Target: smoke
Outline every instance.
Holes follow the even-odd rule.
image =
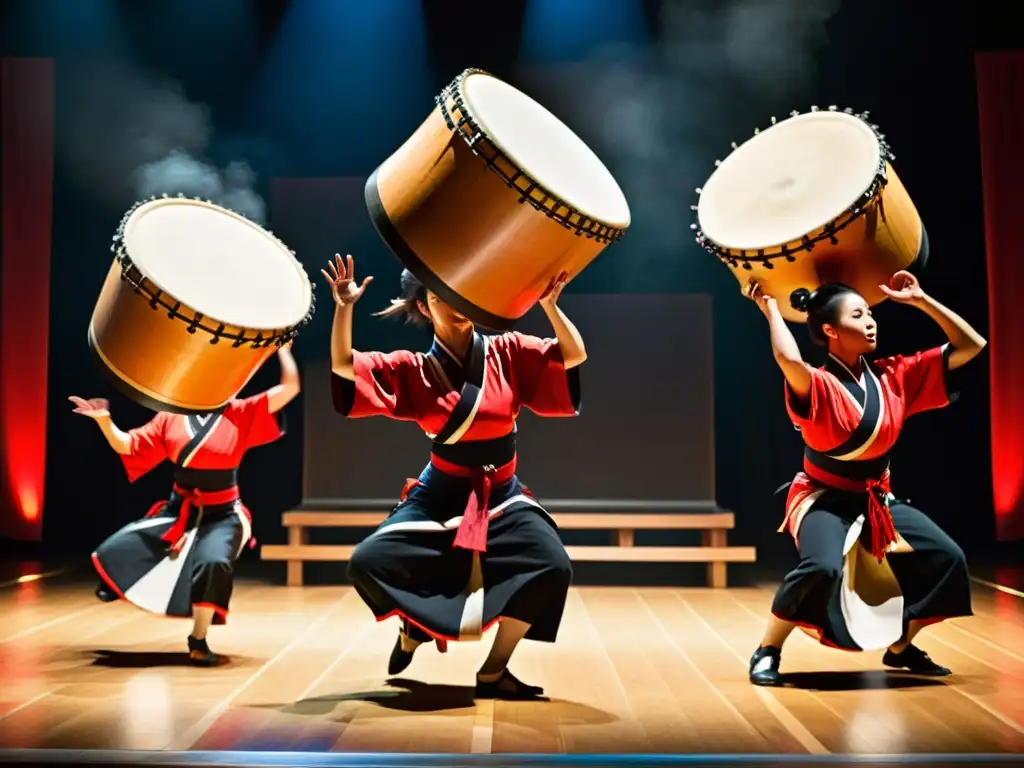
[[[213,130],[208,108],[190,101],[176,82],[156,82],[116,61],[80,66],[69,84],[70,101],[66,117],[62,120],[58,146],[80,186],[105,205],[127,207],[136,200],[160,194],[180,194],[207,199],[233,209],[262,224],[266,220],[266,205],[255,189],[256,176],[248,165],[237,160],[221,170],[204,159],[210,148]]]
[[[521,73],[524,86],[579,134],[590,145],[615,176],[629,201],[633,220],[625,241],[630,243],[631,265],[636,259],[678,259],[682,248],[693,246],[691,205],[696,202],[695,188],[702,185],[714,169],[714,160],[731,152],[730,142],[743,143],[757,127],[766,127],[772,114],[782,118],[795,108],[807,109],[807,93],[816,80],[815,53],[827,40],[825,24],[838,10],[842,0],[718,0],[702,3],[691,0],[665,0],[660,16],[661,38],[656,46],[642,47],[621,46],[602,50],[587,60],[553,68],[546,66]]]

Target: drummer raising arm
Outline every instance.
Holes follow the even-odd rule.
[[[564,273],[552,280],[540,302],[558,338],[543,339],[514,332],[488,337],[476,331],[472,322],[439,299],[406,270],[401,277],[402,293],[383,314],[402,317],[433,330],[433,344],[426,354],[402,350],[389,353],[353,351],[351,340],[353,306],[370,280],[355,281],[353,260],[337,258],[324,273],[337,305],[332,336],[332,391],[336,410],[351,418],[378,416],[416,422],[432,440],[430,460],[418,479],[407,482],[399,505],[380,527],[355,548],[348,567],[350,581],[379,621],[397,615],[403,622],[387,670],[393,676],[407,667],[420,644],[433,640],[443,653],[448,641],[477,640],[489,626],[501,622],[489,654],[476,676],[477,698],[533,698],[544,691],[520,681],[507,669],[509,660],[521,639],[552,643],[557,637],[573,569],[552,520],[516,476],[516,418],[522,407],[548,417],[574,417],[579,411],[579,367],[587,358],[581,335],[555,304],[568,278]]]
[[[915,276],[899,271],[881,289],[891,299],[920,309],[937,322],[950,340],[943,346],[911,355],[867,360],[877,345],[877,325],[864,298],[846,285],[824,285],[812,293],[800,288],[791,294],[792,307],[808,314],[808,328],[814,342],[829,349],[826,365],[818,370],[807,365],[773,298],[754,287],[750,294],[768,319],[773,352],[785,378],[785,402],[793,424],[800,430],[806,445],[803,469],[790,484],[784,529],[792,535],[800,552],[801,563],[786,576],[776,595],[766,633],[750,661],[749,677],[755,685],[779,685],[782,644],[796,625],[812,630],[822,644],[853,651],[886,648],[883,664],[921,674],[946,675],[951,674],[911,642],[923,626],[950,618],[972,615],[970,579],[964,555],[959,546],[922,512],[897,499],[890,493],[889,456],[907,417],[949,404],[948,373],[975,358],[987,343],[967,322],[923,292]],[[884,576],[890,567],[903,612],[892,610],[893,600],[865,602],[845,586],[844,560],[851,550],[849,536],[854,526],[863,527],[852,545],[864,547],[879,568],[863,568]]]
[[[280,347],[278,354],[281,367],[281,383],[263,392],[245,399],[232,399],[221,411],[186,416],[162,411],[144,426],[124,432],[113,423],[107,400],[70,397],[77,413],[93,419],[114,451],[119,454],[131,483],[169,458],[176,465],[173,488],[168,500],[156,502],[143,519],[129,524],[104,541],[93,554],[93,562],[102,580],[97,596],[106,601],[124,599],[145,610],[172,617],[193,617],[193,630],[187,641],[192,664],[214,666],[219,658],[208,648],[207,633],[211,624],[226,624],[233,585],[233,565],[247,542],[252,543],[251,516],[239,497],[236,472],[247,450],[275,441],[284,434],[283,408],[300,393],[299,371],[288,347]],[[159,578],[149,578],[160,565]]]

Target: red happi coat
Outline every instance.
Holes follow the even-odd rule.
[[[871,362],[861,360],[862,377],[858,378],[838,359],[830,355],[824,367],[811,371],[811,391],[806,401],[799,400],[787,383],[785,387],[786,406],[792,423],[801,433],[806,446],[803,471],[796,475],[789,489],[786,506],[786,516],[780,531],[787,530],[796,540],[803,517],[823,491],[831,488],[852,491],[867,491],[874,537],[872,553],[880,559],[895,536],[886,500],[890,492],[888,456],[898,439],[906,419],[915,414],[944,407],[950,402],[946,379],[951,348],[949,344],[907,356],[888,357]]]
[[[231,400],[222,411],[209,414],[201,421],[199,417],[163,412],[157,413],[149,423],[129,431],[130,453],[120,455],[129,480],[133,482],[166,460],[172,461],[177,467],[198,470],[236,470],[247,450],[277,440],[284,432],[276,416],[269,411],[268,393],[264,392],[248,398]],[[219,504],[229,503],[239,498],[237,486],[212,493],[203,493],[175,485],[174,490],[184,498],[178,522],[164,537],[173,544],[184,534],[190,507],[194,503]],[[161,501],[154,505],[149,514],[157,514],[165,502]],[[247,522],[251,522],[247,509],[242,506]]]
[[[514,429],[517,416],[524,407],[542,416],[572,416],[577,414],[557,340],[539,338],[514,332],[487,337],[475,333],[473,347],[484,346],[480,401],[460,438],[465,441],[486,440],[505,436]],[[475,375],[472,358],[461,381],[445,373],[453,365],[461,369],[464,365],[437,338],[427,354],[402,350],[389,353],[354,351],[355,393],[351,405],[345,412],[351,418],[385,416],[398,420],[414,421],[433,439],[442,432],[465,397],[467,386],[473,388]]]
[[[436,446],[479,443],[509,437],[514,433],[519,412],[523,407],[547,417],[569,417],[578,414],[578,370],[566,371],[557,339],[543,339],[515,332],[486,337],[476,332],[466,360],[460,360],[435,337],[430,352],[354,352],[354,383],[332,375],[332,389],[336,410],[352,418],[383,416],[398,420],[415,421]],[[454,545],[478,551],[485,551],[488,501],[491,485],[508,482],[515,473],[516,459],[498,467],[486,465],[484,458],[469,467],[452,463],[437,455],[436,448],[430,462],[442,472],[473,478],[473,489]]]

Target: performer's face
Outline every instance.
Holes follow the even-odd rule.
[[[460,338],[473,331],[473,322],[442,301],[437,295],[428,290],[427,295],[426,310],[430,317],[436,334],[443,340],[447,338]]]
[[[824,331],[830,339],[830,345],[850,356],[857,356],[874,351],[877,345],[877,324],[866,301],[859,294],[847,293],[840,297],[836,323],[823,326]]]

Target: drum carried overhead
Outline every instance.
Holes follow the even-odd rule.
[[[610,243],[620,238],[630,223],[630,210],[621,189],[603,163],[569,128],[533,99],[486,72],[468,68],[435,98],[437,106],[413,135],[371,175],[364,190],[368,208],[377,230],[398,259],[431,291],[474,322],[495,330],[508,330],[537,302],[552,278],[565,270],[572,280]]]
[[[765,294],[775,298],[785,319],[803,323],[807,316],[791,308],[788,295],[797,287],[812,290],[825,283],[841,282],[852,286],[873,306],[886,298],[879,288],[899,269],[922,270],[928,258],[928,242],[923,223],[911,199],[892,166],[893,154],[877,126],[868,122],[868,113],[813,108],[809,114],[791,113],[791,117],[774,124],[733,150],[698,191],[696,241],[730,267],[745,292],[754,280]]]
[[[182,197],[163,197],[140,202],[124,215],[110,248],[116,254],[92,315],[88,333],[89,346],[115,386],[132,399],[153,410],[183,413],[199,413],[219,409],[236,396],[266,359],[297,335],[299,326],[308,323],[315,309],[313,286],[293,253],[274,235],[239,214],[211,203]]]

